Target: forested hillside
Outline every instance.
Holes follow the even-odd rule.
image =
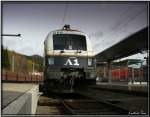
[[[2,60],[1,61],[2,69],[5,70],[17,72],[23,73],[27,73],[31,72],[30,73],[34,71],[37,72],[43,72],[43,57],[42,57],[38,55],[36,55],[28,56],[17,53],[13,51],[11,51],[5,48],[3,48],[1,52],[2,56],[1,54],[2,57],[1,58]]]

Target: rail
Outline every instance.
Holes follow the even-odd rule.
[[[118,114],[121,115],[119,114],[127,115],[129,111],[127,110],[129,109],[126,109],[120,106],[115,105],[106,101],[102,100],[101,101],[97,100],[87,97],[79,99],[74,98],[64,99],[62,101],[62,108],[65,114],[78,115],[107,115],[109,114],[114,115]]]

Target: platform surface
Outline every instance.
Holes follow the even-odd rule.
[[[1,91],[2,95],[2,109],[4,108],[18,98],[24,94],[31,89],[37,85],[38,84],[34,84],[30,83],[32,84],[26,83],[2,83],[2,93]]]
[[[148,84],[132,84],[128,83],[130,84],[118,83],[106,83],[100,82],[98,83],[94,86],[91,87],[101,88],[112,89],[117,89],[130,91],[143,92],[147,93],[148,91]]]

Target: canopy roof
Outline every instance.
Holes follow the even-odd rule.
[[[116,44],[105,50],[101,52],[96,55],[95,56],[98,62],[99,61],[103,62],[106,61],[110,61],[118,59],[132,55],[143,51],[144,50],[148,50],[148,27],[145,28],[128,37],[124,39]]]

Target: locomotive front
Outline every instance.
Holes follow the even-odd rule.
[[[90,82],[95,81],[94,62],[94,54],[92,50],[91,44],[89,40],[86,35],[82,32],[77,30],[72,30],[69,25],[64,25],[63,29],[54,31],[49,33],[44,43],[45,49],[45,61],[44,78],[44,82],[47,88],[45,89],[56,89],[66,89],[66,90],[70,89],[71,84],[72,85],[82,85],[90,81]]]

